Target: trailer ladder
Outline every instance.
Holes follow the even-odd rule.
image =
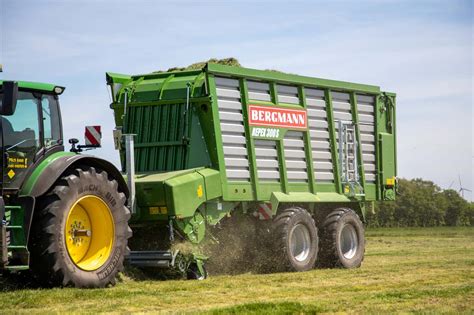
[[[352,196],[365,196],[363,188],[360,182],[358,151],[359,144],[356,135],[356,126],[351,122],[338,120],[338,140],[339,162],[341,174],[341,181],[344,187],[348,187],[349,191],[344,188],[345,192],[350,194]]]

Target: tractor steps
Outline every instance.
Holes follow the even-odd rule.
[[[2,249],[0,253],[0,263],[3,269],[11,270],[14,271],[25,270],[29,269],[29,252],[27,246],[26,235],[23,224],[24,216],[24,209],[20,206],[5,206],[5,219],[2,223],[0,237],[0,241]]]

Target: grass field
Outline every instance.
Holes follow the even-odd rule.
[[[246,274],[235,276],[216,276],[204,281],[177,281],[133,280],[125,275],[122,280],[115,288],[89,290],[67,289],[11,289],[4,283],[0,298],[1,310],[27,313],[60,312],[179,312],[220,314],[237,313],[301,313],[334,312],[376,313],[387,312],[425,312],[474,313],[474,228],[415,228],[411,229],[382,229],[368,230],[366,256],[362,268],[354,270],[327,269],[301,273],[287,273],[260,275]]]

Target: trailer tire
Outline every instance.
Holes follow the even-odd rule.
[[[123,264],[124,256],[128,254],[127,243],[132,234],[128,224],[130,212],[125,205],[126,197],[124,193],[119,191],[118,183],[105,172],[91,167],[85,167],[66,172],[53,186],[47,194],[39,200],[39,205],[35,212],[33,229],[29,247],[31,251],[31,264],[32,270],[42,285],[47,286],[71,286],[83,288],[93,288],[104,287],[115,284],[117,273],[123,270]]]
[[[274,257],[273,262],[273,266],[279,271],[307,271],[313,269],[318,253],[318,235],[316,226],[314,220],[307,210],[299,207],[292,207],[284,210],[275,217],[273,221],[273,235],[275,239],[273,250]]]
[[[321,245],[319,255],[318,266],[322,267],[331,268],[337,267],[344,268],[359,268],[364,258],[365,246],[364,227],[357,213],[351,209],[347,208],[339,208],[329,213],[324,220],[321,227]]]

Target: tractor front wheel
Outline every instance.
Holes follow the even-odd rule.
[[[49,194],[40,199],[40,204],[35,215],[35,220],[30,245],[32,257],[32,270],[42,283],[49,286],[102,287],[115,284],[115,279],[118,272],[123,269],[124,255],[128,252],[127,243],[131,233],[128,223],[130,212],[125,205],[126,199],[125,195],[118,190],[118,184],[116,180],[110,178],[106,172],[91,167],[87,169],[77,169],[63,176],[52,188]]]

